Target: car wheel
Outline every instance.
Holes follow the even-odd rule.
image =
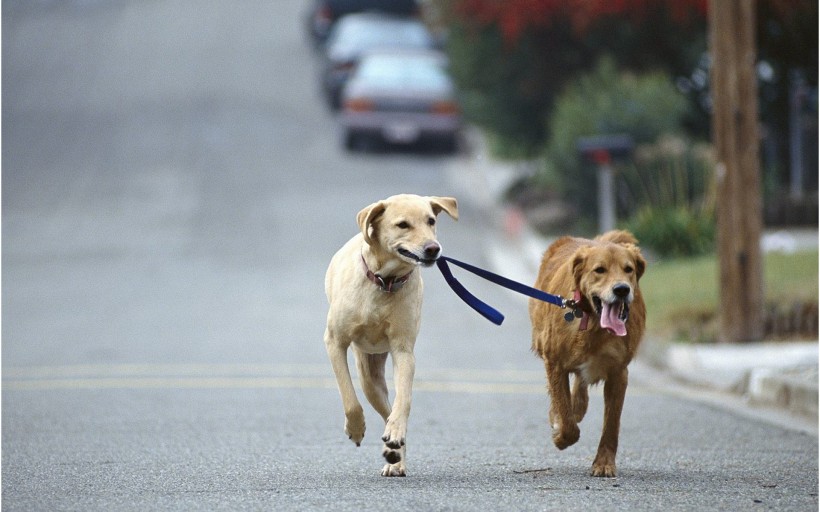
[[[458,152],[459,144],[459,138],[457,134],[443,136],[437,140],[436,146],[439,151],[446,154],[454,154]]]
[[[355,149],[357,136],[354,132],[350,131],[346,131],[344,137],[344,146],[348,151],[352,151]]]
[[[367,135],[356,131],[349,130],[345,133],[344,140],[344,145],[347,150],[353,152],[364,152],[370,149],[369,139]]]

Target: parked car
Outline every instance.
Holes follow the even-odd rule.
[[[340,93],[345,83],[353,71],[361,55],[368,51],[387,48],[406,49],[433,49],[436,45],[434,38],[422,22],[415,19],[395,17],[374,13],[362,13],[345,16],[335,25],[327,42],[323,70],[323,85],[329,105],[335,110],[340,107]]]
[[[374,142],[384,141],[394,144],[409,144],[422,141],[429,141],[449,151],[455,151],[462,124],[462,119],[456,97],[456,88],[446,69],[446,57],[438,52],[405,50],[401,51],[374,51],[365,55],[342,92],[343,108],[339,117],[343,133],[344,146],[349,149],[366,148]]]
[[[308,14],[308,31],[317,46],[323,44],[327,38],[333,25],[342,17],[349,14],[371,11],[402,16],[420,16],[420,8],[416,0],[315,0]]]

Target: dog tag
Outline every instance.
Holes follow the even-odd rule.
[[[564,316],[565,321],[570,322],[571,322],[574,320],[575,316],[573,312],[567,312]]]
[[[583,311],[579,308],[575,308],[573,311],[574,317],[577,318],[581,318],[583,315]]]

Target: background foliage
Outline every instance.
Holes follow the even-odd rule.
[[[432,0],[443,14],[442,18],[449,32],[448,45],[453,73],[463,95],[466,116],[487,134],[496,157],[542,159],[543,172],[519,189],[542,188],[541,195],[566,201],[582,223],[591,226],[596,214],[588,189],[593,171],[579,164],[572,138],[593,133],[629,132],[638,143],[654,143],[671,133],[693,143],[710,140],[709,60],[706,42],[707,0]],[[818,2],[811,0],[757,0],[757,33],[763,146],[762,155],[767,212],[809,212],[804,218],[816,221]],[[802,123],[810,142],[803,155],[808,174],[805,186],[810,193],[808,204],[792,204],[788,199],[789,163],[789,92],[796,77],[802,77],[811,92]],[[680,219],[680,212],[668,212],[658,219],[674,227]],[[626,105],[615,105],[621,98],[627,98]],[[599,110],[598,118],[587,110]]]
[[[620,67],[636,71],[660,69],[672,74],[688,74],[705,50],[705,0],[438,0],[449,32],[448,45],[454,76],[465,96],[465,112],[471,120],[491,133],[501,141],[499,151],[502,156],[536,155],[541,153],[554,102],[565,86],[579,74],[592,68],[602,55],[610,55]]]

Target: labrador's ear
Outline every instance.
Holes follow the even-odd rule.
[[[437,215],[442,211],[444,211],[457,222],[458,218],[458,212],[457,199],[450,197],[437,197],[433,196],[428,198],[432,207],[434,214]]]
[[[371,233],[371,228],[373,227],[373,223],[383,214],[386,208],[384,201],[379,201],[361,210],[357,215],[357,221],[365,241],[369,245],[373,244]]]

